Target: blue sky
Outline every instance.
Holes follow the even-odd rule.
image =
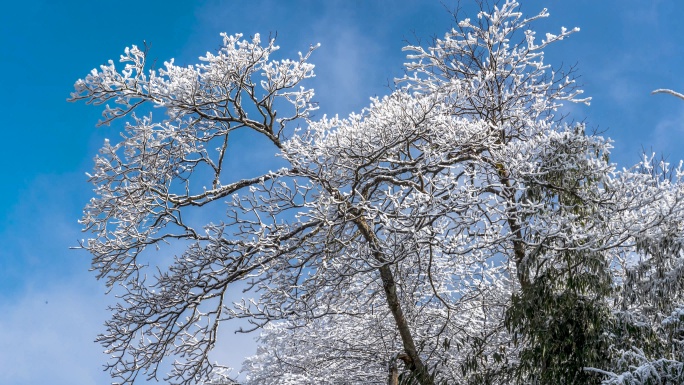
[[[83,236],[77,221],[92,192],[84,174],[92,168],[92,159],[105,137],[117,137],[120,125],[95,129],[101,108],[65,102],[76,80],[110,58],[116,60],[127,45],[151,43],[151,55],[161,61],[174,57],[177,63],[190,64],[207,51],[214,51],[220,44],[219,32],[276,34],[284,56],[290,57],[316,43],[322,44],[312,57],[318,75],[312,83],[323,113],[343,115],[367,105],[369,96],[386,94],[388,81],[402,74],[402,45],[443,35],[454,22],[441,3],[453,8],[457,1],[439,0],[257,1],[38,1],[24,0],[6,4],[0,17],[0,85],[3,110],[0,163],[3,167],[0,203],[0,384],[106,384],[109,376],[100,369],[105,359],[100,347],[92,342],[107,317],[105,306],[113,300],[103,295],[103,287],[89,271],[89,257],[85,252],[67,250]],[[662,153],[674,163],[684,158],[684,102],[668,95],[650,95],[650,91],[665,87],[684,92],[684,23],[684,3],[680,0],[546,0],[522,0],[523,12],[535,13],[545,6],[552,16],[536,25],[537,33],[556,32],[561,26],[582,28],[580,33],[548,50],[546,61],[554,65],[577,65],[586,94],[593,97],[592,107],[569,107],[572,117],[600,130],[616,141],[612,159],[623,168],[635,163],[642,149]],[[239,367],[239,358],[255,349],[250,336],[234,337],[227,332],[221,355]],[[472,9],[472,0],[461,0],[465,11]]]

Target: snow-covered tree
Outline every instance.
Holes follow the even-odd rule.
[[[652,92],[652,94],[656,94],[661,93],[669,94],[684,100],[684,94],[682,94],[673,90],[667,89],[657,89]]]
[[[554,72],[544,61],[543,49],[578,31],[565,29],[538,40],[530,26],[547,11],[525,19],[515,1],[508,0],[460,23],[430,47],[408,46],[407,74],[390,95],[372,100],[369,107],[346,118],[312,118],[314,92],[301,86],[314,72],[308,60],[315,47],[295,60],[275,60],[276,43],[225,35],[221,51],[204,55],[196,66],[178,67],[171,60],[158,70],[146,69],[147,52],[134,47],[125,51],[122,70],[111,61],[78,82],[71,99],[106,105],[102,123],[128,118],[122,140],[104,144],[90,179],[97,194],[86,207],[82,222],[93,235],[83,246],[93,254],[93,268],[122,296],[99,340],[111,355],[110,373],[124,383],[132,383],[139,374],[156,378],[162,362],[174,361],[168,381],[185,384],[215,381],[227,369],[211,360],[221,322],[243,318],[262,331],[259,351],[243,365],[249,384],[385,384],[390,371],[400,362],[403,381],[425,385],[445,382],[482,384],[615,382],[645,365],[661,374],[681,367],[682,232],[684,225],[684,191],[681,166],[665,176],[648,159],[634,169],[618,171],[608,160],[611,142],[557,116],[563,102],[589,103],[572,79]],[[271,171],[240,178],[227,160],[232,132],[249,129],[264,139],[258,144],[276,154]],[[144,105],[159,107],[166,115],[156,119]],[[185,249],[172,258],[167,244]],[[235,290],[243,290],[243,298],[233,301]]]

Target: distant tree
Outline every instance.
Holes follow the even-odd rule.
[[[156,377],[164,359],[173,359],[173,370],[164,378],[182,384],[217,381],[227,369],[210,361],[222,321],[243,318],[262,331],[258,353],[244,362],[249,384],[387,384],[388,369],[401,362],[399,381],[428,385],[445,383],[500,384],[557,384],[614,382],[641,351],[648,362],[665,357],[669,341],[679,341],[679,329],[668,335],[631,332],[642,325],[673,324],[661,314],[681,307],[682,280],[668,271],[684,271],[680,246],[684,220],[684,191],[681,166],[667,179],[653,169],[650,158],[634,169],[619,171],[608,160],[610,140],[587,133],[583,124],[566,122],[555,115],[564,102],[587,102],[571,78],[554,73],[543,61],[543,49],[577,31],[564,29],[537,41],[530,25],[547,11],[526,19],[517,9],[518,3],[509,0],[464,20],[430,47],[408,46],[407,74],[389,96],[376,99],[358,115],[313,120],[313,91],[301,86],[314,72],[308,60],[315,47],[295,60],[274,60],[276,42],[224,35],[223,47],[194,66],[178,67],[171,60],[158,70],[147,70],[147,53],[135,47],[125,50],[121,71],[111,61],[78,82],[71,99],[106,105],[102,124],[128,117],[122,140],[104,144],[90,179],[97,195],[87,204],[82,222],[93,237],[81,246],[93,253],[93,267],[109,286],[121,285],[123,292],[99,340],[111,356],[109,372],[122,383],[133,383],[137,376]],[[263,139],[258,145],[277,154],[270,171],[239,178],[225,156],[232,150],[231,133],[248,129]],[[169,243],[186,251],[159,261],[155,249]],[[135,115],[146,104],[166,112],[164,119]],[[243,299],[233,302],[229,297],[236,290],[244,290]]]
[[[623,267],[616,278],[620,301],[613,311],[612,329],[610,329],[612,361],[610,371],[594,370],[605,375],[604,385],[684,384],[684,226],[679,218],[679,210],[663,210],[651,215],[666,219],[661,225],[641,232],[634,238],[637,253],[623,261]],[[671,193],[660,197],[662,207],[668,207],[667,201],[677,201],[683,192],[681,180],[683,174],[681,164],[674,170],[665,160],[657,161],[651,158],[644,160],[639,171],[650,178],[651,183],[645,183],[644,189],[651,188],[655,185],[666,186]],[[665,93],[684,99],[684,95],[668,89],[657,89],[652,94]]]

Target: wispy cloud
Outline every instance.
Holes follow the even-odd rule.
[[[659,152],[668,157],[672,154],[678,154],[681,150],[681,145],[684,141],[684,103],[680,100],[676,100],[680,105],[673,108],[670,113],[660,117],[657,121],[652,131],[651,138],[654,148]],[[671,162],[676,163],[680,159],[667,159]],[[659,97],[665,97],[664,95]]]
[[[34,288],[9,302],[2,304],[3,315],[0,319],[0,360],[3,368],[0,372],[0,383],[19,385],[48,384],[52,385],[91,384],[108,384],[109,376],[101,370],[106,358],[101,352],[100,346],[93,343],[105,315],[101,292],[86,274],[73,275],[74,283],[51,284]]]
[[[320,81],[317,90],[317,96],[324,110],[338,112],[345,114],[356,110],[368,104],[368,97],[373,96],[372,92],[379,90],[388,79],[377,76],[375,72],[377,68],[374,57],[386,55],[382,48],[362,34],[355,25],[336,23],[329,16],[318,21],[314,27],[323,44],[313,61],[317,64],[317,70]]]
[[[0,252],[0,307],[3,312],[0,322],[0,383],[17,385],[50,384],[104,384],[109,382],[109,376],[101,370],[106,359],[101,347],[93,342],[106,318],[106,305],[108,301],[103,295],[104,290],[88,272],[89,262],[86,254],[69,250],[69,246],[74,246],[80,236],[80,226],[76,223],[80,206],[87,201],[87,186],[83,184],[84,176],[73,174],[35,176],[22,195],[22,200],[13,206],[6,221],[11,224],[0,231],[0,241],[5,245]]]

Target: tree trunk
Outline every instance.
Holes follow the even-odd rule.
[[[419,355],[408,324],[397,295],[397,285],[388,261],[384,256],[379,245],[380,243],[368,222],[364,219],[362,211],[353,207],[347,206],[348,213],[354,216],[353,221],[373,251],[373,258],[383,264],[378,268],[388,306],[391,312],[398,330],[401,337],[401,341],[404,346],[404,351],[408,357],[405,360],[406,365],[410,371],[414,374],[420,385],[434,385],[434,381],[430,378],[429,374]],[[338,192],[333,192],[333,196],[344,202],[344,197]]]
[[[395,281],[389,265],[382,265],[379,269],[388,305],[395,320],[396,325],[401,337],[405,352],[408,356],[408,368],[413,372],[417,374],[419,380],[422,385],[433,385],[429,379],[424,378],[426,373],[424,365],[418,353],[407,321],[403,313],[397,294]]]
[[[422,385],[435,385],[427,372],[426,368],[419,355],[407,321],[404,315],[397,293],[397,287],[389,264],[383,264],[379,268],[380,275],[388,306],[395,320],[396,325],[402,340],[405,353],[408,356],[405,361],[409,370],[413,373],[418,381]],[[355,216],[354,222],[357,226],[364,238],[369,244],[373,251],[373,256],[379,263],[388,263],[380,249],[378,239],[370,226],[363,217],[362,212],[350,207],[349,212]]]
[[[388,385],[398,385],[398,370],[396,362],[396,360],[392,360],[390,364],[388,380]]]

